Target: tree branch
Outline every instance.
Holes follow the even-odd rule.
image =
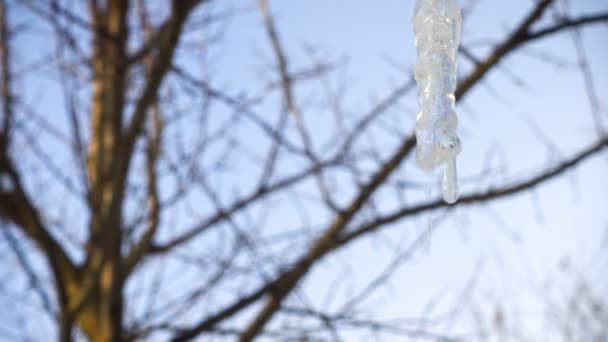
[[[171,65],[171,62],[185,23],[189,15],[195,6],[208,0],[192,0],[184,1],[174,0],[172,3],[172,13],[166,24],[167,28],[159,38],[158,48],[158,54],[151,63],[146,85],[139,99],[136,103],[132,119],[123,136],[122,152],[126,157],[122,164],[122,174],[126,174],[130,161],[135,142],[140,134],[147,111],[157,95],[158,90]]]
[[[526,35],[525,40],[526,41],[538,39],[551,34],[556,33],[565,29],[578,27],[583,25],[604,22],[608,22],[608,13],[604,12],[596,15],[583,16],[578,18],[564,18],[559,21],[556,25],[537,30]]]
[[[608,135],[602,139],[581,151],[571,158],[564,161],[554,167],[525,180],[505,187],[487,190],[483,192],[462,196],[453,206],[460,206],[483,202],[494,199],[507,197],[519,193],[549,180],[561,174],[604,149],[608,147]],[[435,200],[430,202],[417,205],[412,207],[404,208],[392,214],[379,218],[352,231],[339,238],[338,245],[344,245],[361,236],[374,231],[384,225],[389,224],[405,217],[409,217],[424,212],[450,206],[441,200]]]
[[[555,0],[541,0],[535,7],[515,30],[511,33],[507,39],[496,47],[490,55],[481,62],[476,64],[474,71],[466,78],[460,82],[455,92],[456,99],[459,100],[464,97],[473,86],[486,75],[487,72],[508,54],[518,48],[521,44],[530,40],[528,39],[530,27],[540,18],[548,6],[552,4]]]
[[[158,45],[158,55],[154,58],[150,64],[146,85],[142,94],[136,104],[132,119],[123,137],[122,150],[123,158],[121,162],[120,171],[121,179],[125,179],[128,171],[135,143],[139,135],[146,117],[148,110],[156,98],[160,86],[163,80],[171,66],[171,62],[186,21],[189,15],[197,5],[208,0],[194,0],[182,1],[174,0],[172,3],[172,14],[165,25],[166,29],[161,32]],[[130,268],[134,267],[136,263],[140,261],[156,230],[154,224],[142,237],[140,241],[135,244],[134,250],[128,253],[127,262]],[[124,188],[124,184],[117,182],[115,192],[121,192]]]
[[[220,222],[271,194],[299,183],[314,174],[316,166],[313,166],[295,174],[286,177],[272,184],[256,190],[250,194],[235,202],[227,208],[214,214],[193,227],[190,228],[179,236],[161,245],[154,245],[150,246],[149,253],[163,253],[168,251],[189,241],[210,227]],[[319,167],[324,168],[339,165],[339,159],[331,159],[331,160],[320,162]]]
[[[11,56],[9,30],[6,15],[5,1],[0,1],[0,65],[2,69],[1,88],[3,125],[0,137],[0,177],[4,180],[0,184],[0,219],[8,220],[16,226],[27,236],[34,241],[46,257],[53,272],[61,301],[66,301],[63,283],[73,279],[76,273],[76,268],[59,243],[49,232],[41,220],[38,210],[35,208],[23,187],[19,173],[13,164],[9,149],[12,125],[11,125],[14,115],[14,104],[12,92],[12,80],[10,76],[10,66]]]

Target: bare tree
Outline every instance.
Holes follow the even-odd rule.
[[[30,304],[52,320],[61,342],[84,337],[92,341],[124,341],[153,338],[181,341],[218,336],[250,341],[256,338],[311,340],[323,339],[340,340],[342,330],[360,329],[433,339],[439,336],[401,323],[395,324],[357,315],[355,306],[391,274],[391,267],[336,311],[320,311],[306,306],[307,299],[298,290],[311,270],[336,252],[399,221],[447,208],[464,207],[522,193],[560,176],[592,156],[606,151],[608,140],[599,106],[591,107],[597,119],[597,140],[579,151],[524,178],[510,179],[502,185],[464,194],[456,204],[450,207],[440,199],[398,200],[399,206],[381,211],[376,205],[380,193],[408,194],[410,179],[398,171],[410,162],[415,140],[413,132],[386,126],[384,120],[406,95],[415,91],[411,76],[372,106],[357,113],[345,112],[340,101],[347,85],[334,90],[328,83],[341,63],[310,55],[310,64],[298,70],[291,64],[268,2],[260,0],[255,8],[227,9],[211,0],[136,1],[132,0],[46,1],[0,1],[0,52],[2,115],[0,138],[0,218],[5,250],[18,264],[5,266],[9,275],[18,270]],[[269,42],[273,68],[264,70],[258,87],[243,95],[214,84],[206,54],[210,45],[222,44],[222,27],[240,11],[259,10]],[[555,0],[537,0],[514,28],[484,56],[477,56],[465,45],[460,53],[474,65],[459,83],[455,96],[461,101],[509,56],[546,37],[578,30],[584,26],[608,22],[608,12],[574,16],[559,8]],[[53,84],[52,92],[64,110],[52,113],[32,103],[23,91],[42,81]],[[32,34],[49,37],[41,59],[23,64],[16,52]],[[312,128],[310,113],[320,109],[304,100],[300,87],[313,87],[322,99],[325,131]],[[393,265],[403,262],[425,240],[425,234],[397,253]],[[269,324],[279,315],[304,322],[298,329]],[[377,131],[387,132],[388,140],[379,147],[370,137]],[[261,103],[277,103],[274,113],[259,112]],[[268,217],[270,212],[285,212],[280,221]]]

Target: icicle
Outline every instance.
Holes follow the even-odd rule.
[[[442,187],[443,197],[444,201],[451,204],[457,201],[458,197],[458,189],[457,176],[456,161],[454,157],[443,164],[442,173]]]
[[[461,149],[460,141],[456,133],[457,119],[454,109],[455,98],[453,93],[456,87],[457,53],[460,39],[461,21],[461,15],[457,0],[417,0],[413,20],[418,60],[416,66],[415,77],[419,87],[419,102],[420,110],[416,118],[416,136],[417,140],[416,159],[419,166],[425,170],[430,170],[442,164],[442,187],[444,200],[449,203],[454,203],[458,197],[457,175],[455,158]]]

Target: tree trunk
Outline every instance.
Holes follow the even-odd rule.
[[[88,248],[90,252],[84,265],[76,296],[80,301],[71,301],[72,310],[76,311],[75,320],[92,342],[122,341],[123,291],[124,277],[122,270],[122,210],[125,176],[120,173],[121,158],[125,158],[121,152],[121,142],[123,113],[125,105],[125,87],[127,72],[127,62],[126,47],[128,38],[127,21],[129,1],[121,0],[107,1],[105,8],[92,6],[92,16],[96,29],[94,43],[93,69],[95,77],[91,110],[91,139],[88,150],[87,165],[89,184],[89,198],[93,211],[91,215]]]
[[[123,282],[121,277],[116,278],[116,274],[120,274],[120,266],[116,266],[112,264],[106,264],[99,275],[91,274],[91,275],[97,283],[90,288],[81,288],[80,291],[87,296],[75,318],[76,323],[81,327],[83,331],[90,341],[95,342],[116,342],[124,340],[124,336],[122,324],[123,308],[123,301],[122,292]]]

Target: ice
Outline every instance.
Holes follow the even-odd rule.
[[[458,196],[457,175],[455,158],[461,151],[460,141],[456,133],[457,119],[454,107],[455,102],[454,91],[456,87],[457,56],[461,27],[461,15],[457,0],[417,0],[413,20],[417,58],[415,77],[419,87],[419,102],[420,110],[416,118],[416,136],[417,140],[416,161],[423,170],[431,170],[442,164],[442,187],[444,200],[449,203],[454,203]]]
[[[455,157],[442,164],[442,189],[443,197],[444,201],[451,204],[456,202],[458,198],[458,188],[457,177],[456,162]]]

